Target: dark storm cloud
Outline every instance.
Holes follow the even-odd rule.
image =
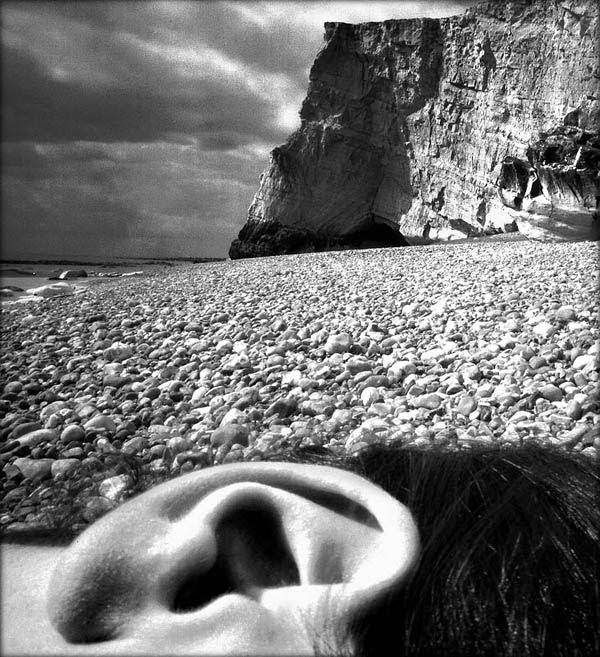
[[[233,152],[202,151],[195,147],[163,142],[148,144],[105,144],[72,142],[67,144],[4,144],[2,155],[4,164],[2,204],[3,242],[10,242],[14,254],[34,253],[84,255],[125,256],[129,255],[196,256],[223,254],[237,231],[256,186],[256,161],[258,157],[266,158],[267,154],[243,149]]]
[[[113,30],[115,25],[140,38],[166,44],[177,43],[191,45],[202,43],[216,50],[223,50],[230,57],[247,63],[257,69],[277,73],[284,71],[301,85],[306,85],[307,60],[305,55],[308,50],[312,58],[315,53],[314,45],[297,26],[288,14],[286,21],[281,21],[275,30],[268,21],[247,20],[250,15],[241,2],[194,2],[140,3],[132,11],[126,7],[92,3],[89,9],[81,3],[69,3],[57,7],[57,11],[68,17],[103,30]]]
[[[286,137],[287,127],[277,125],[278,102],[298,98],[306,84],[297,70],[293,75],[279,73],[282,57],[274,57],[263,37],[230,18],[232,11],[218,3],[194,3],[190,6],[173,3],[109,3],[100,6],[95,3],[6,3],[3,11],[4,33],[2,89],[3,99],[3,136],[5,140],[58,141],[78,140],[109,141],[151,141],[159,139],[180,142],[208,135],[207,144],[221,142],[217,134],[224,130],[229,143],[243,144],[258,140],[280,140]]]

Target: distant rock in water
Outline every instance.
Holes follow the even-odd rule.
[[[301,109],[301,127],[273,152],[249,211],[247,222],[230,248],[231,258],[353,247],[415,243],[516,230],[540,239],[554,234],[564,239],[597,237],[600,190],[597,141],[600,127],[600,43],[598,3],[593,0],[518,0],[510,3],[484,2],[458,16],[441,19],[394,20],[361,24],[325,23],[325,44],[311,68],[308,92]]]
[[[10,268],[2,269],[2,274],[6,276],[17,276],[21,277],[30,276],[37,276],[36,272],[29,270],[25,270],[18,268],[14,268]]]
[[[77,270],[66,270],[61,273],[58,278],[61,280],[73,279],[78,278],[86,278],[88,275],[86,270],[81,269]]]

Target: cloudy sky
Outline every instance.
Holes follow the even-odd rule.
[[[28,2],[2,2],[2,258],[67,256],[126,257],[225,256],[229,245],[242,226],[270,150],[282,142],[299,125],[298,112],[306,92],[311,64],[323,41],[324,21],[356,22],[461,13],[473,0],[370,2],[180,2],[176,1]]]

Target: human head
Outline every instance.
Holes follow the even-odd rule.
[[[339,457],[326,450],[303,450],[276,455],[287,462],[222,466],[183,477],[152,490],[106,516],[75,542],[51,584],[50,616],[81,652],[115,648],[114,639],[129,634],[133,642],[119,644],[130,655],[137,639],[153,639],[139,651],[150,655],[165,637],[170,655],[189,650],[215,653],[229,646],[235,654],[254,647],[254,653],[285,652],[381,654],[393,649],[403,655],[594,655],[599,627],[599,595],[596,583],[599,561],[598,467],[592,460],[534,444],[521,448],[487,448],[453,453],[391,446],[374,447],[352,457]],[[220,593],[241,586],[246,597],[258,601],[258,608],[238,599],[215,626],[216,645],[197,635],[200,617],[211,605],[218,610]],[[147,597],[167,611],[153,618]],[[266,634],[257,645],[257,634],[242,634],[262,627]]]

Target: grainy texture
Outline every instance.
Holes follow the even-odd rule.
[[[0,524],[41,522],[75,510],[88,522],[120,502],[136,485],[136,476],[169,477],[214,463],[265,458],[288,446],[318,445],[349,454],[368,444],[396,440],[429,448],[466,449],[475,442],[518,444],[532,438],[597,456],[600,442],[597,390],[598,377],[597,246],[592,243],[540,244],[505,237],[461,244],[309,254],[184,266],[155,275],[102,282],[75,296],[3,305],[0,412],[0,466],[3,470]]]
[[[307,96],[301,110],[302,125],[283,146],[275,148],[249,211],[247,222],[229,251],[232,258],[316,250],[371,240],[391,243],[401,235],[410,240],[444,239],[517,228],[531,237],[598,238],[597,200],[600,195],[600,94],[600,39],[597,1],[519,0],[515,2],[484,2],[462,15],[446,19],[395,20],[357,25],[326,23],[325,43],[312,68]],[[515,158],[523,164],[523,176],[511,182],[510,169]]]

